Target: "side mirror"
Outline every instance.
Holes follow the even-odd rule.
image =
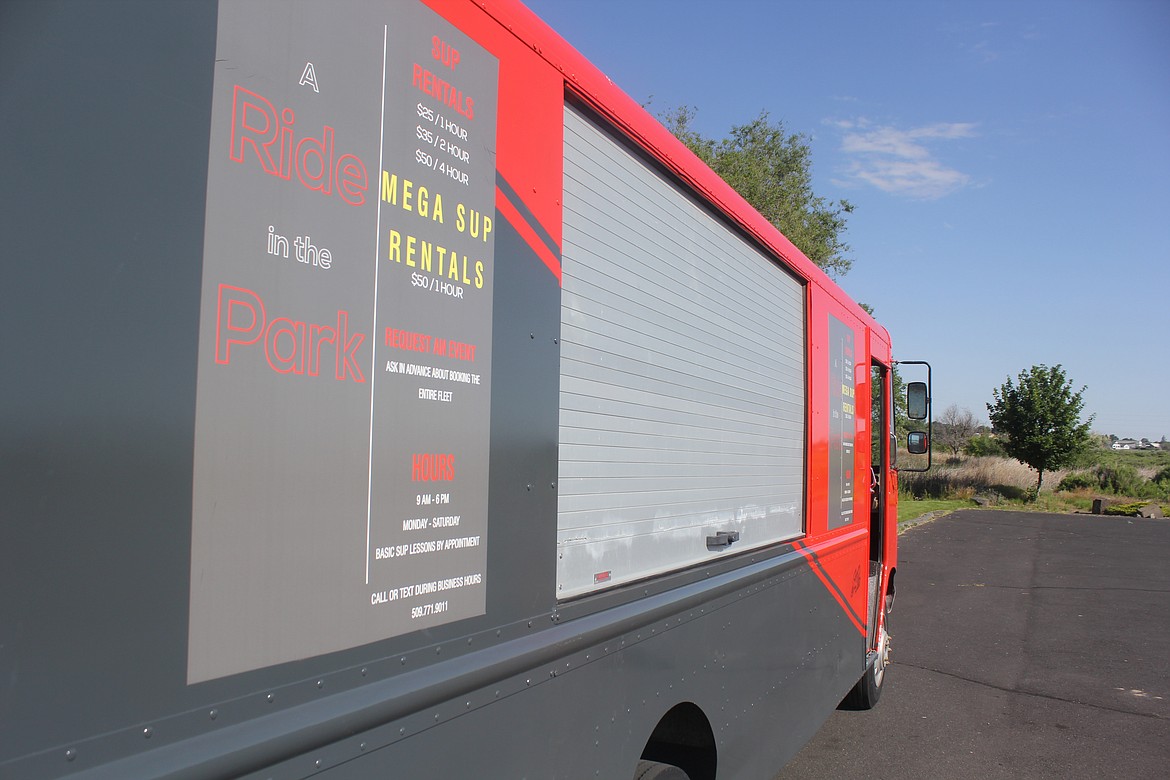
[[[907,386],[907,416],[913,420],[923,420],[928,418],[930,401],[928,387],[925,382],[909,382]]]
[[[926,472],[932,467],[932,454],[931,443],[932,433],[931,410],[931,365],[924,361],[898,361],[899,365],[907,366],[909,365],[924,366],[926,374],[926,381],[914,381],[906,383],[906,399],[907,403],[906,416],[913,421],[924,421],[925,432],[921,430],[908,433],[906,441],[906,452],[911,455],[927,455],[926,464],[922,467],[899,466],[897,470],[907,472]]]

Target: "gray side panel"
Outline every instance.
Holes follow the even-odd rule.
[[[4,2],[0,6],[0,229],[5,245],[0,263],[0,671],[0,766],[8,758],[190,707],[181,690],[185,660],[195,366],[216,12],[215,4]],[[62,745],[57,773],[67,770]]]
[[[635,610],[609,610],[590,619],[568,621],[552,631],[561,652],[542,658],[520,673],[504,676],[374,729],[358,733],[249,777],[257,780],[298,776],[308,765],[330,780],[362,780],[373,777],[405,777],[429,780],[469,777],[542,780],[628,777],[658,720],[677,703],[691,702],[705,714],[716,742],[719,778],[770,778],[817,730],[861,672],[864,659],[861,638],[804,560],[791,551],[785,556],[748,569],[638,601]],[[517,647],[530,650],[537,646],[531,641]]]
[[[802,531],[805,391],[804,296],[799,282],[573,108],[566,106],[558,562],[558,597],[569,597],[699,562],[718,554],[707,549],[706,538],[720,531],[740,532],[736,551],[794,537]]]

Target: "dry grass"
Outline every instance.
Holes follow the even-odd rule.
[[[903,502],[912,499],[914,504],[926,500],[968,501],[977,497],[979,504],[992,506],[1026,504],[1031,508],[1060,512],[1089,511],[1095,499],[1101,498],[1113,503],[1128,501],[1162,501],[1165,512],[1170,513],[1170,505],[1164,504],[1170,496],[1165,487],[1149,481],[1151,476],[1170,465],[1170,452],[1112,453],[1107,451],[1076,469],[1064,469],[1045,473],[1043,487],[1039,496],[1035,496],[1036,471],[1017,461],[1003,457],[941,457],[930,471],[923,473],[903,472],[899,473],[899,488]],[[1097,482],[1096,472],[1102,469],[1113,475],[1110,484],[1056,492],[1056,488],[1064,477],[1073,471],[1089,475],[1093,483]]]
[[[1036,472],[1018,461],[997,457],[972,457],[968,458],[947,458],[926,473],[907,473],[899,475],[900,490],[917,498],[971,498],[975,495],[993,493],[1009,499],[1020,499],[1036,486]],[[1058,470],[1044,474],[1044,491],[1049,492],[1057,485],[1068,470]]]

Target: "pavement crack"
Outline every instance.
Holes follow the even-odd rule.
[[[899,660],[897,666],[909,667],[977,685],[986,688],[1003,692],[1081,706],[1097,710],[1157,720],[1170,720],[1170,717],[1156,713],[1145,713],[1057,696],[1018,688],[1009,688],[973,678]]]

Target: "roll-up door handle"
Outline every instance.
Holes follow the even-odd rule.
[[[733,543],[739,540],[741,534],[737,531],[720,531],[713,536],[709,536],[705,539],[708,550],[714,550],[728,547]]]

